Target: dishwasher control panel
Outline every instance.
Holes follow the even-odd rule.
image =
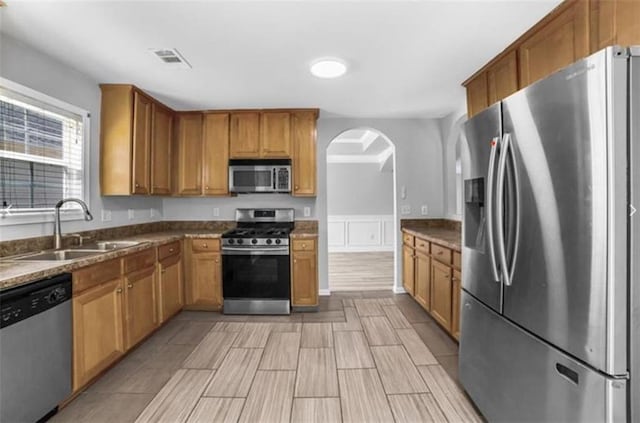
[[[0,329],[15,324],[36,314],[41,313],[55,306],[71,299],[72,295],[71,274],[63,274],[47,279],[42,280],[0,292]]]

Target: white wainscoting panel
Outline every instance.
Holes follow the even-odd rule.
[[[328,216],[328,246],[329,252],[347,252],[394,251],[394,220],[393,215],[345,215],[337,216]]]

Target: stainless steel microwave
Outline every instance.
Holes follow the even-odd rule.
[[[261,160],[229,160],[229,191],[236,193],[291,193],[291,161],[278,159],[263,159]]]

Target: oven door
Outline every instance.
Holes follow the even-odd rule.
[[[290,260],[287,246],[281,251],[262,251],[258,250],[248,251],[229,250],[223,249],[223,299],[290,300]]]
[[[276,173],[273,166],[251,166],[235,165],[229,167],[229,188],[230,192],[242,193],[261,192],[273,192],[276,190],[275,177]]]

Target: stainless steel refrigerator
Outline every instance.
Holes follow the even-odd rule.
[[[512,95],[470,119],[465,126],[466,145],[463,154],[464,199],[462,308],[459,371],[462,385],[489,421],[575,422],[640,421],[640,248],[640,213],[633,206],[640,207],[640,76],[640,47],[624,48],[611,46]]]

